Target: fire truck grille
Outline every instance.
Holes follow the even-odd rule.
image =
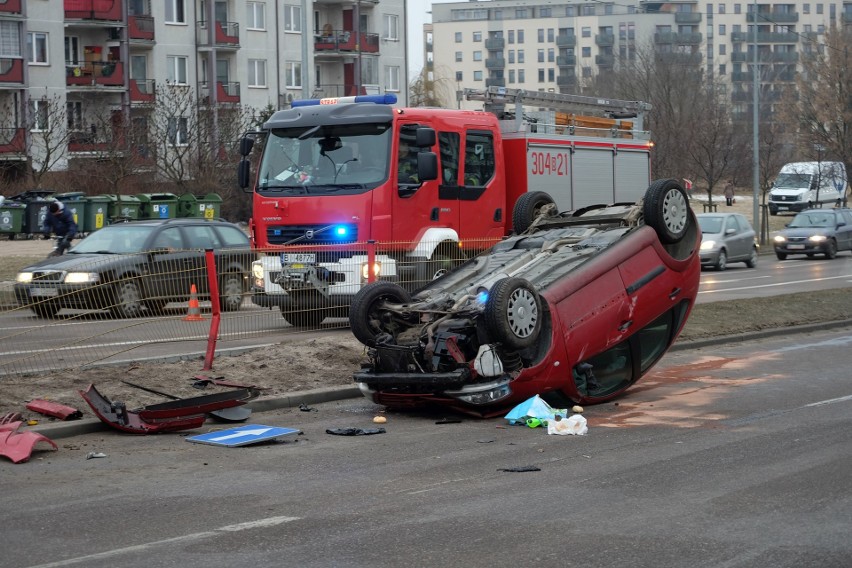
[[[277,245],[291,243],[295,245],[320,245],[341,244],[357,242],[357,226],[353,224],[327,225],[293,225],[271,226],[267,227],[267,239],[270,244]]]

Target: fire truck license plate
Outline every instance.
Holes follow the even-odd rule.
[[[282,264],[316,264],[316,253],[281,253],[281,260]]]

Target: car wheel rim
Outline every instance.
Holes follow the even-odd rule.
[[[687,213],[687,204],[683,196],[682,192],[676,189],[672,189],[666,193],[663,202],[663,219],[666,226],[672,233],[679,234],[684,228],[686,223]]]
[[[226,280],[224,294],[226,304],[234,308],[239,308],[242,303],[242,286],[240,281],[235,279]]]
[[[121,288],[119,300],[123,310],[127,313],[139,313],[141,306],[141,296],[137,287],[132,284],[126,284]]]
[[[523,289],[517,289],[510,296],[507,308],[508,321],[512,331],[517,337],[524,338],[529,337],[535,328],[538,317],[537,307],[535,297],[529,290]]]

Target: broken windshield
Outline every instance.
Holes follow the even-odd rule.
[[[257,190],[261,192],[289,193],[303,195],[344,194],[359,193],[372,189],[386,180],[388,176],[391,133],[390,124],[369,123],[337,126],[318,126],[271,130],[269,134],[260,167]]]

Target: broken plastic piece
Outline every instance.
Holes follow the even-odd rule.
[[[100,452],[89,452],[86,457],[87,460],[97,458],[105,458],[108,456],[104,453]]]
[[[435,424],[455,424],[460,423],[463,421],[459,419],[449,418],[443,418],[435,422]]]
[[[305,412],[318,412],[318,410],[312,407],[310,407],[306,404],[303,403],[299,405],[299,410]]]
[[[0,425],[0,456],[4,456],[10,459],[14,463],[20,463],[28,461],[36,444],[40,442],[44,442],[52,446],[54,450],[58,450],[58,446],[53,441],[41,434],[33,432],[17,432],[17,429],[22,425],[22,421],[17,421]]]
[[[0,425],[24,420],[23,419],[23,415],[19,412],[10,412],[6,414],[1,416],[0,417]]]
[[[547,425],[547,433],[558,435],[584,435],[588,432],[587,421],[581,414],[575,414],[565,419],[550,421]]]
[[[211,417],[220,422],[241,422],[245,421],[251,416],[252,409],[240,406],[213,411],[209,413]]]
[[[534,418],[539,419],[543,425],[554,418],[557,414],[563,416],[567,415],[567,409],[554,409],[537,394],[514,407],[505,417],[511,424],[519,423],[524,424],[530,418]]]
[[[371,428],[367,429],[350,427],[350,428],[327,429],[326,433],[334,435],[350,436],[367,435],[386,433],[385,428]]]
[[[541,471],[539,467],[531,465],[526,466],[521,466],[510,468],[498,468],[498,471],[511,472],[526,472]]]
[[[29,402],[26,406],[27,409],[48,416],[54,417],[63,420],[73,420],[82,418],[82,411],[69,406],[41,399],[36,399]]]
[[[255,385],[246,385],[234,383],[228,381],[222,380],[225,377],[210,377],[199,375],[192,378],[193,382],[193,387],[200,389],[204,389],[211,384],[218,386],[233,388],[242,388],[246,389],[251,388],[262,390],[261,388]]]

